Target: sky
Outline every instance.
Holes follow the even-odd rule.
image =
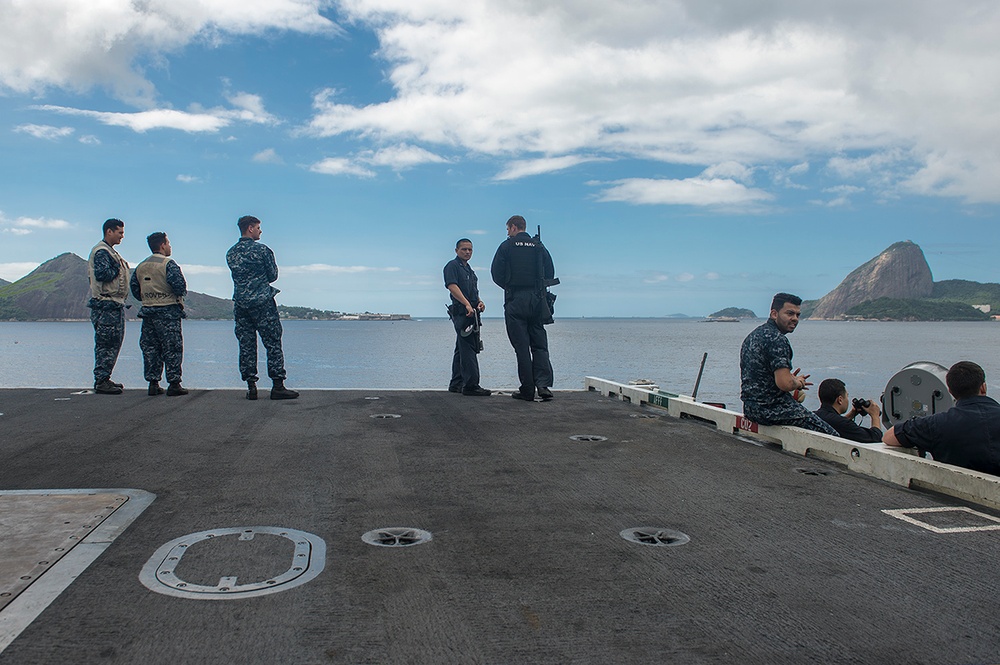
[[[490,282],[489,267],[510,215],[521,214],[550,250],[559,276],[557,316],[624,316],[705,315],[731,305],[764,314],[775,291],[820,298],[854,269],[895,242],[911,239],[922,247],[935,278],[997,282],[1000,197],[1000,3],[985,1],[896,0],[813,3],[791,0],[6,0],[0,5],[0,277],[12,281],[64,251],[87,257],[105,219],[116,216],[127,224],[120,252],[133,265],[147,256],[146,235],[165,230],[191,290],[230,298],[232,287],[225,261],[240,215],[256,215],[279,263],[278,303],[350,312],[369,311],[443,317],[447,297],[441,273],[459,238],[470,237],[487,315],[502,313],[502,292]]]

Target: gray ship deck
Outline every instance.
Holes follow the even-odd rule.
[[[32,607],[41,613],[0,654],[2,663],[445,663],[677,662],[682,663],[983,663],[1000,661],[1000,629],[996,615],[1000,533],[992,522],[960,510],[916,514],[907,522],[882,510],[957,507],[956,502],[857,475],[831,464],[777,451],[653,409],[586,392],[559,392],[553,402],[526,404],[502,395],[473,399],[441,392],[311,391],[289,402],[245,401],[237,391],[196,391],[186,397],[72,395],[66,390],[2,390],[0,399],[0,467],[5,547],[41,544],[63,519],[38,520],[26,535],[23,513],[38,496],[17,490],[109,489],[97,497],[136,506],[134,521],[103,534],[103,552],[77,575],[56,562],[0,613],[9,626]],[[174,540],[214,529],[216,538],[188,541],[190,554],[169,573],[179,596],[153,592],[139,580],[145,565]],[[361,540],[368,531],[409,526],[432,533],[431,541],[407,547],[380,547]],[[687,544],[657,547],[626,541],[619,533],[634,526],[673,529],[691,537]],[[297,586],[280,583],[292,559],[314,577]],[[61,578],[69,584],[46,606],[40,599],[47,579]],[[23,574],[6,559],[0,590],[15,587]],[[268,585],[269,595],[234,592]],[[68,504],[85,501],[88,493],[69,494]],[[143,491],[156,497],[141,510]],[[315,535],[308,546],[295,532]]]

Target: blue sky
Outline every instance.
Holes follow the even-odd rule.
[[[0,3],[0,276],[11,281],[66,250],[86,257],[108,216],[127,222],[122,254],[135,264],[148,254],[143,238],[154,230],[165,230],[192,289],[225,297],[232,295],[224,258],[242,214],[256,214],[279,261],[280,304],[442,316],[446,295],[440,276],[459,236],[472,237],[487,313],[500,314],[503,296],[489,281],[488,268],[510,214],[525,215],[531,230],[540,224],[560,277],[558,313],[565,316],[702,315],[729,305],[764,311],[776,290],[817,299],[894,241],[911,240],[922,246],[935,278],[995,281],[1000,187],[1000,6],[993,2],[888,0],[881,2],[802,3],[798,0],[533,1],[509,0],[131,0],[15,2]]]

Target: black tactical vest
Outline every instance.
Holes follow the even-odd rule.
[[[509,278],[506,287],[511,288],[539,287],[541,283],[540,264],[541,266],[540,255],[541,250],[538,242],[530,238],[515,238],[510,240],[508,259]]]

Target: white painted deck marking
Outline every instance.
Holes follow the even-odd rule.
[[[5,533],[4,570],[16,571],[18,566],[34,561],[37,565],[25,573],[19,573],[16,582],[28,582],[21,588],[5,587],[12,598],[0,612],[0,653],[11,644],[24,629],[106,550],[156,497],[151,493],[134,489],[87,489],[65,490],[0,490],[0,499],[4,500],[3,524]],[[50,547],[52,551],[43,558],[34,556],[38,547]],[[85,516],[94,521],[79,519]]]
[[[944,507],[901,509],[886,509],[881,512],[933,532],[942,534],[953,533],[965,533],[1000,530],[1000,519],[974,510],[966,507]],[[942,513],[946,512],[958,512],[970,514],[988,523],[980,526],[948,527],[939,527],[910,516],[915,514]]]
[[[151,590],[164,595],[197,600],[228,600],[266,595],[283,591],[309,582],[321,573],[325,566],[326,545],[322,538],[305,532],[287,528],[254,526],[215,529],[186,535],[171,541],[159,547],[143,567],[138,577],[142,584]],[[238,536],[237,542],[253,541],[255,534],[267,534],[287,539],[295,545],[290,565],[286,571],[261,582],[237,585],[235,575],[220,575],[218,586],[201,585],[189,582],[177,576],[175,572],[185,554],[193,547],[205,541],[227,536]],[[229,562],[221,559],[218,565],[228,573]]]

